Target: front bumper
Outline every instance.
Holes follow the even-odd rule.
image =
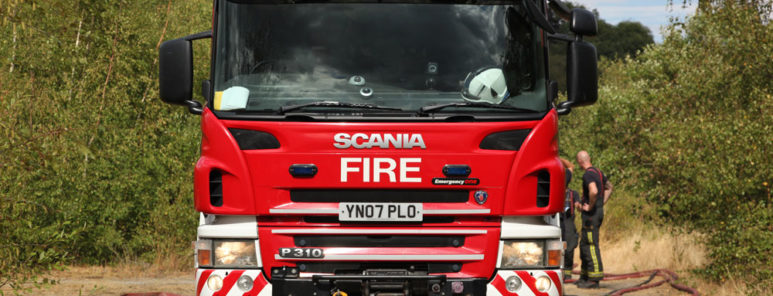
[[[326,276],[317,276],[316,279],[303,275],[297,278],[278,278],[269,283],[264,274],[259,270],[250,270],[198,269],[196,273],[197,291],[196,296],[269,296],[273,295],[314,296],[330,296],[333,291],[340,290],[351,296],[361,295],[364,289],[383,287],[391,285],[392,289],[396,289],[396,283],[403,283],[409,290],[409,295],[447,295],[526,296],[530,295],[541,296],[558,296],[563,295],[563,284],[560,270],[499,270],[492,280],[471,278],[472,279],[447,278],[440,276],[432,276],[405,278],[362,278]],[[517,277],[521,280],[522,284],[516,292],[512,293],[505,288],[505,280],[512,276]],[[207,284],[207,279],[213,275],[219,275],[223,280],[223,287],[217,291],[211,290]],[[244,275],[250,276],[254,281],[251,289],[247,291],[240,289],[235,282]],[[538,291],[535,283],[540,276],[545,276],[550,279],[551,285],[545,292]],[[454,293],[454,286],[461,284],[463,288],[462,293]],[[432,289],[436,284],[441,289]]]

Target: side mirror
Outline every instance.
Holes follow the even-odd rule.
[[[172,40],[164,41],[159,49],[159,95],[162,101],[172,104],[188,106],[189,111],[194,114],[202,114],[202,104],[192,99],[193,73],[193,54],[192,41],[197,39],[208,38],[212,36],[211,31],[207,31]]]
[[[590,105],[596,102],[598,97],[597,51],[594,45],[590,43],[580,40],[569,42],[567,54],[567,90],[568,102],[570,107],[576,107]]]
[[[163,42],[159,49],[159,93],[161,100],[169,104],[186,105],[187,101],[192,100],[193,72],[193,51],[191,42],[182,38]]]
[[[574,33],[581,36],[594,36],[598,33],[597,25],[597,21],[595,15],[591,12],[585,9],[579,8],[575,8],[571,10],[570,26],[570,30]]]
[[[559,104],[557,110],[560,115],[564,115],[570,113],[572,107],[576,107],[590,105],[596,102],[598,98],[598,81],[597,58],[597,50],[593,44],[583,41],[583,36],[592,36],[597,34],[597,21],[595,15],[586,9],[576,8],[571,11],[570,26],[570,30],[576,34],[574,40],[564,37],[555,37],[558,39],[568,41],[567,57],[567,92],[568,100]]]

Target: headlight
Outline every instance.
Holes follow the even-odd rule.
[[[503,245],[500,266],[502,268],[541,267],[556,267],[560,266],[561,256],[561,245],[560,241],[546,241],[542,240],[534,241],[524,241],[504,240]]]
[[[229,267],[242,268],[251,268],[258,267],[258,255],[256,251],[256,241],[252,240],[200,240],[196,242],[197,254],[199,266]]]
[[[544,266],[544,254],[543,247],[544,243],[532,241],[504,241],[502,253],[501,266],[503,268],[523,267],[530,266]]]
[[[218,241],[214,241],[214,265],[217,266],[245,267],[257,267],[257,257],[255,245],[255,241]]]

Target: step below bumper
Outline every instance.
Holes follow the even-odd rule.
[[[563,284],[560,270],[499,270],[492,280],[477,278],[447,278],[443,275],[414,275],[410,276],[382,275],[357,276],[315,275],[295,277],[273,278],[270,284],[261,270],[250,270],[198,269],[196,273],[197,285],[196,296],[270,296],[274,295],[311,296],[331,296],[332,292],[339,290],[350,296],[371,295],[424,295],[449,296],[453,295],[476,296],[507,296],[520,295],[559,296],[563,294]],[[514,292],[507,291],[507,279],[520,283]],[[216,291],[211,288],[217,286],[218,281],[222,286]],[[220,277],[219,281],[215,279],[208,283],[212,277]],[[544,293],[538,290],[541,283]]]

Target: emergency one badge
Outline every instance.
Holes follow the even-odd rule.
[[[474,198],[476,202],[480,205],[482,205],[487,201],[488,195],[486,191],[481,190],[474,192]]]

